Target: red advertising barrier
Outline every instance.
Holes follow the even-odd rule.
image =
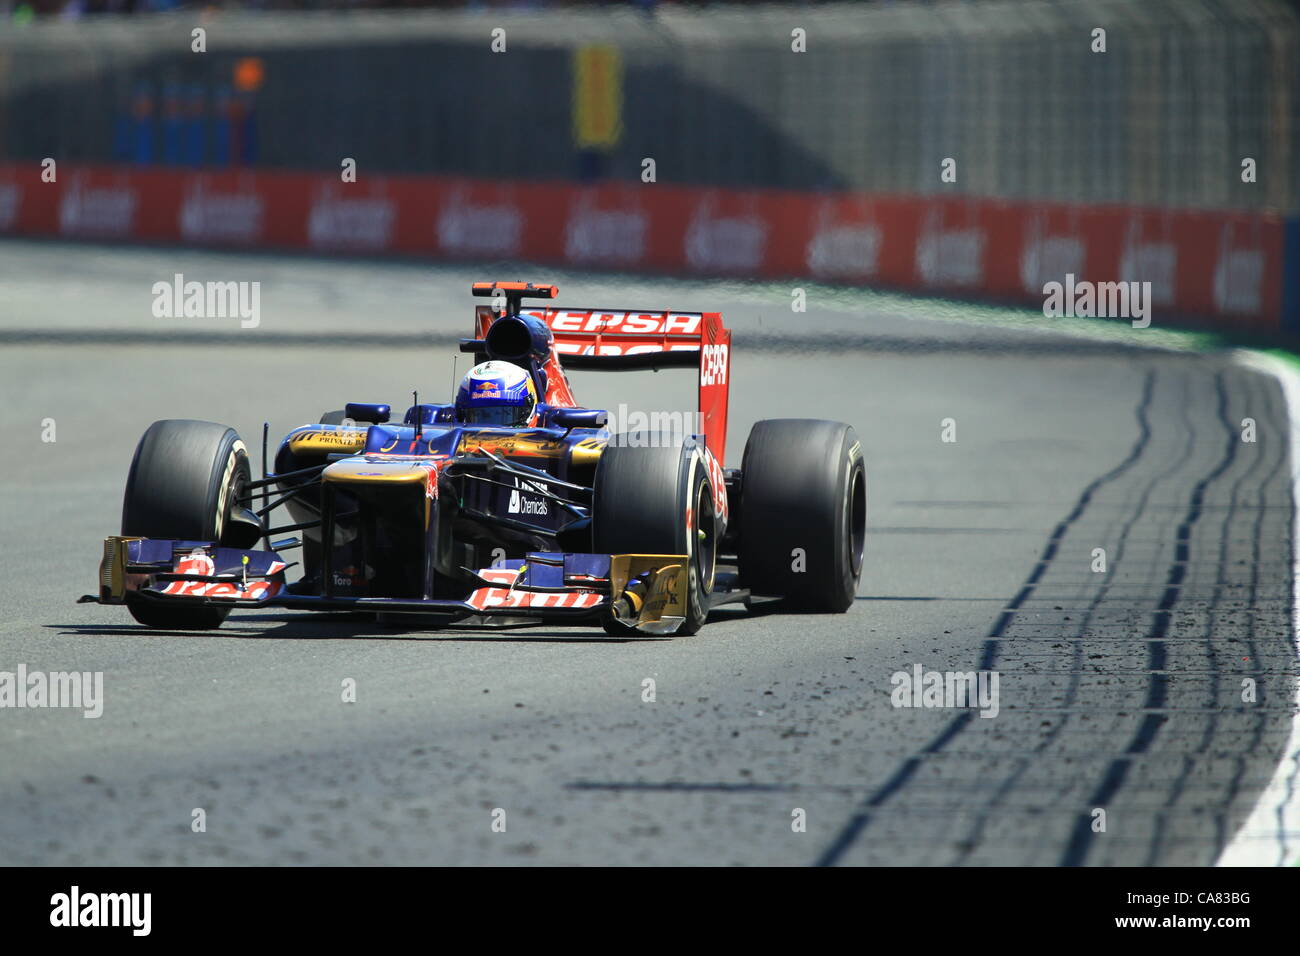
[[[126,167],[71,167],[63,163],[56,182],[44,182],[37,164],[0,166],[0,234],[412,256],[449,260],[521,260],[573,267],[708,276],[797,278],[1042,304],[1050,282],[1149,282],[1153,314],[1250,329],[1278,328],[1281,322],[1284,230],[1280,217],[1262,214],[1014,202],[979,199],[729,190],[649,184],[498,183],[446,177],[371,176],[343,184],[336,175],[253,171],[204,172]]]

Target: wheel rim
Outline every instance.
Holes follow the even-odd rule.
[[[716,527],[713,497],[707,481],[702,481],[697,489],[694,503],[695,529],[688,528],[688,533],[695,536],[691,544],[692,566],[701,584],[701,590],[705,595],[712,591],[716,560]]]
[[[240,509],[254,507],[246,485],[252,480],[246,449],[241,441],[236,440],[227,459],[228,463],[223,474],[223,485],[218,495],[217,508],[213,516],[215,535],[212,539],[219,545],[230,546],[229,534],[232,523],[232,516]]]
[[[848,524],[845,538],[848,551],[848,563],[855,578],[859,575],[863,564],[865,537],[865,475],[862,467],[854,467],[851,472],[846,513]]]
[[[230,521],[230,516],[238,507],[242,507],[240,496],[244,494],[244,486],[247,479],[245,472],[247,468],[245,455],[241,455],[239,448],[232,448],[223,477],[223,485],[218,495],[217,512],[214,516],[215,541],[219,544],[223,543]]]

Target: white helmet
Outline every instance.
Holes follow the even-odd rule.
[[[531,420],[537,401],[537,392],[531,376],[523,369],[513,364],[500,361],[488,361],[475,366],[462,379],[456,397],[456,419],[462,423],[510,426],[523,426]]]

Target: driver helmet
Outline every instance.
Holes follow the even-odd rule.
[[[531,420],[537,401],[537,393],[531,375],[519,366],[500,361],[487,361],[472,368],[461,381],[455,401],[457,421],[469,424],[508,426],[523,426]]]

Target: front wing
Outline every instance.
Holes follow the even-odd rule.
[[[222,547],[212,543],[113,536],[105,539],[97,603],[119,605],[131,599],[161,604],[243,607],[282,607],[290,609],[446,615],[457,620],[473,618],[475,623],[540,623],[551,621],[598,623],[607,617],[649,634],[671,633],[686,615],[686,555],[609,555],[538,552],[485,569],[462,569],[470,585],[463,599],[405,598],[294,594],[285,590],[284,572],[292,565],[276,552]]]

